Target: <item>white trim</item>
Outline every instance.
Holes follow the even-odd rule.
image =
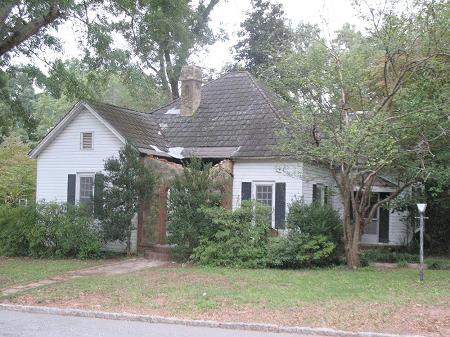
[[[89,112],[90,112],[102,123],[118,138],[125,144],[126,143],[126,139],[114,128],[106,121],[87,103],[82,102],[84,103],[83,104]]]
[[[80,179],[82,177],[92,177],[95,185],[95,173],[89,172],[77,172],[76,175],[75,197],[75,202],[78,203],[79,203],[80,193],[80,186],[81,188]]]
[[[262,181],[254,180],[256,181],[252,181],[252,193],[251,198],[252,200],[256,200],[256,187],[259,186],[271,186],[272,188],[272,196],[271,217],[271,224],[272,228],[275,228],[275,206],[276,202],[275,197],[275,181]]]
[[[74,117],[81,111],[83,107],[85,108],[101,122],[105,126],[124,144],[127,143],[125,139],[122,135],[100,116],[96,113],[94,109],[84,102],[81,101],[74,105],[74,106],[56,125],[38,144],[34,149],[29,152],[29,158],[36,159],[40,152],[42,152],[48,144],[50,144],[53,140]]]

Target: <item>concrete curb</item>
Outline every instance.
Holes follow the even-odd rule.
[[[143,315],[120,313],[96,311],[76,309],[35,306],[30,306],[7,304],[0,303],[0,310],[17,311],[21,312],[83,317],[116,320],[123,320],[162,324],[175,324],[188,326],[230,329],[255,331],[279,333],[302,334],[339,337],[424,337],[416,335],[402,335],[381,333],[369,332],[356,332],[344,331],[326,328],[319,328],[292,326],[282,326],[271,324],[254,323],[232,322],[226,322],[203,320],[194,320],[164,317],[160,316]]]

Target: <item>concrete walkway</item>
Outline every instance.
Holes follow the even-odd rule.
[[[83,269],[66,272],[62,274],[23,285],[20,285],[2,290],[2,296],[6,296],[52,284],[63,281],[69,280],[74,278],[86,276],[103,275],[107,276],[112,275],[124,274],[141,270],[147,268],[163,266],[167,264],[167,262],[161,261],[150,260],[142,258],[137,258],[133,259],[129,259],[117,262],[108,263],[101,265]]]

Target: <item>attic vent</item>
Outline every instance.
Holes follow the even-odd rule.
[[[85,150],[88,149],[92,149],[93,147],[93,133],[91,132],[84,132],[82,133],[81,134],[81,149]]]

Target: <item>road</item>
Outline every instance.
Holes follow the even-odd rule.
[[[301,335],[295,334],[283,334],[213,328],[193,327],[171,324],[155,324],[140,322],[112,320],[43,314],[18,312],[14,311],[0,310],[0,336],[9,337],[80,337],[117,337],[121,336],[144,337],[248,337],[301,337]]]

